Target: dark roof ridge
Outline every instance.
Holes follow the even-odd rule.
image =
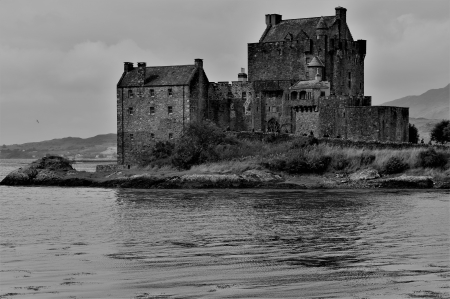
[[[165,67],[173,67],[188,66],[195,66],[195,64],[189,64],[187,65],[176,65],[160,66],[148,66],[145,68],[150,68]]]
[[[289,19],[285,19],[280,22],[289,21],[295,20],[310,19],[319,18],[323,17],[326,18],[331,17],[335,17],[335,15],[331,16],[326,16],[310,17],[305,18]]]

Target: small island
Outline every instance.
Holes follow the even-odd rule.
[[[158,142],[152,147],[141,153],[139,165],[129,169],[124,165],[98,165],[96,172],[77,171],[72,166],[70,160],[57,156],[48,156],[37,160],[25,167],[17,169],[6,176],[0,184],[14,186],[72,186],[118,188],[165,189],[236,188],[293,189],[355,189],[378,188],[433,188],[450,189],[450,148],[445,146],[433,146],[404,143],[356,142],[339,139],[291,136],[286,134],[262,134],[250,133],[240,134],[224,132],[211,123],[205,122],[201,126],[193,124],[187,129],[181,138],[173,142]]]

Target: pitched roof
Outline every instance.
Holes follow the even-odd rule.
[[[311,88],[318,89],[329,89],[330,87],[330,83],[327,81],[310,80],[306,81],[300,81],[296,83],[292,86],[290,88],[291,90],[300,89],[307,89]]]
[[[145,77],[144,86],[153,86],[176,85],[185,85],[189,84],[192,76],[196,69],[196,65],[177,65],[173,66],[166,66],[150,67],[146,67],[146,73]],[[121,81],[121,86],[135,86],[138,79],[138,69],[136,66],[134,69],[126,73]]]
[[[308,63],[307,67],[325,67],[324,65],[321,61],[317,56],[314,56],[311,62]]]
[[[324,26],[331,27],[335,20],[335,16],[324,16],[326,17],[321,17],[305,18],[285,20],[276,25],[272,25],[265,36],[261,42],[272,42],[283,41],[287,34],[291,33],[295,38],[304,31],[311,39],[314,35],[315,37],[316,28],[319,24],[319,21],[322,21],[320,25],[321,27]]]

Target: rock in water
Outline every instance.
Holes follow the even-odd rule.
[[[58,180],[62,178],[62,175],[57,173],[65,173],[68,171],[74,170],[69,160],[62,157],[56,156],[48,156],[37,160],[26,166],[13,171],[6,176],[0,183],[2,185],[31,185],[35,183],[35,182],[44,181]]]

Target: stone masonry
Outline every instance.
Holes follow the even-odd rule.
[[[371,106],[371,96],[364,96],[364,62],[366,54],[366,40],[354,40],[346,21],[347,9],[336,6],[335,15],[318,17],[283,20],[281,15],[269,14],[265,16],[266,28],[258,43],[248,43],[248,76],[242,68],[237,81],[210,83],[203,69],[203,61],[197,58],[193,65],[149,67],[143,62],[134,67],[132,63],[126,62],[122,76],[117,86],[118,164],[128,166],[138,164],[142,155],[157,141],[164,141],[178,138],[189,123],[210,119],[226,131],[282,132],[300,136],[313,134],[318,137],[335,137],[357,141],[375,141],[408,142],[408,131],[409,108]]]

